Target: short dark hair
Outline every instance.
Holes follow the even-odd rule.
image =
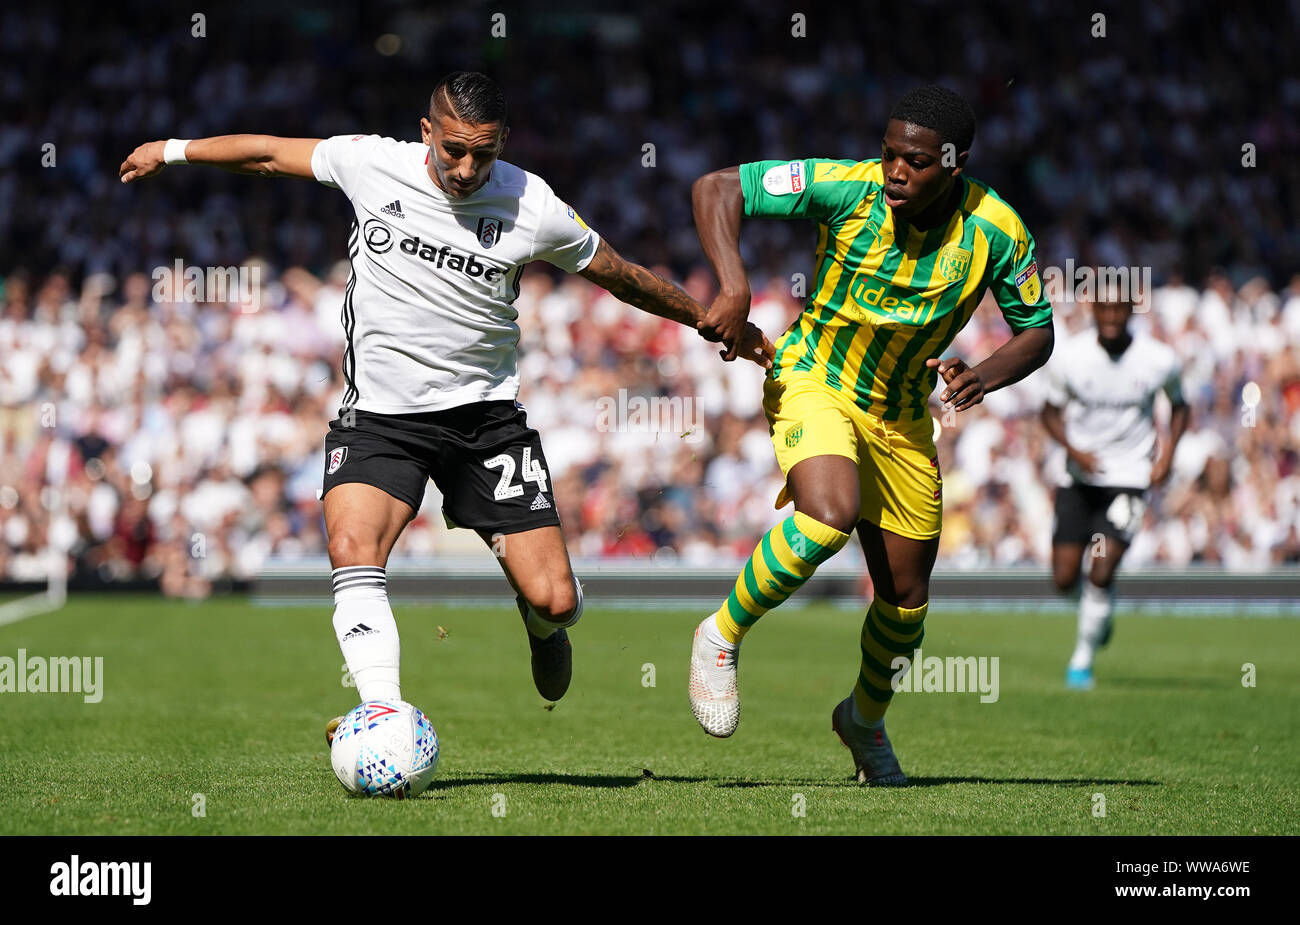
[[[940,135],[941,141],[954,143],[958,152],[969,151],[975,134],[976,122],[974,111],[964,97],[946,88],[931,84],[919,87],[908,92],[898,101],[890,115],[890,119],[909,123],[933,130]]]
[[[440,113],[454,116],[462,121],[475,125],[493,123],[505,124],[507,116],[507,106],[504,94],[498,84],[488,76],[477,72],[454,72],[442,78],[431,94],[429,106],[429,116],[431,120]]]

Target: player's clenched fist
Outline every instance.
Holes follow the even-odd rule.
[[[978,372],[971,368],[960,358],[955,357],[943,360],[932,358],[925,361],[928,368],[937,368],[948,387],[940,396],[941,402],[950,403],[958,411],[964,410],[982,402],[985,392],[984,384]]]
[[[155,175],[165,167],[164,156],[165,141],[159,140],[141,145],[135,149],[121,165],[119,169],[119,177],[124,184]]]
[[[735,359],[745,333],[745,326],[750,306],[750,298],[748,293],[738,294],[730,294],[723,292],[718,295],[709,308],[705,317],[697,326],[701,334],[706,340],[725,343],[728,347],[721,355],[728,361]]]

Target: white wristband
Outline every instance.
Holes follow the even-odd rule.
[[[177,139],[173,138],[168,140],[165,145],[164,152],[164,162],[168,165],[188,163],[185,154],[186,147],[190,140],[188,139]]]

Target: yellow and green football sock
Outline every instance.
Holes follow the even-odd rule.
[[[725,640],[736,645],[760,617],[783,602],[810,578],[818,566],[839,551],[849,539],[848,535],[801,512],[797,512],[776,526],[764,536],[739,577],[731,594],[717,614],[716,621],[719,631]]]
[[[855,711],[867,724],[875,724],[883,718],[894,692],[890,681],[900,670],[892,667],[895,659],[903,656],[910,664],[916,649],[920,647],[924,634],[923,622],[928,609],[928,601],[915,608],[901,608],[876,598],[868,609],[860,638],[862,657],[860,672],[853,691]]]

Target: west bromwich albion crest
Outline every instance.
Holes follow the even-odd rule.
[[[485,249],[493,247],[500,237],[502,222],[498,219],[484,218],[479,219],[478,228],[478,238],[481,246]]]
[[[954,244],[949,244],[940,249],[938,256],[938,269],[943,278],[950,282],[955,282],[965,277],[969,269],[972,256],[972,252]]]

